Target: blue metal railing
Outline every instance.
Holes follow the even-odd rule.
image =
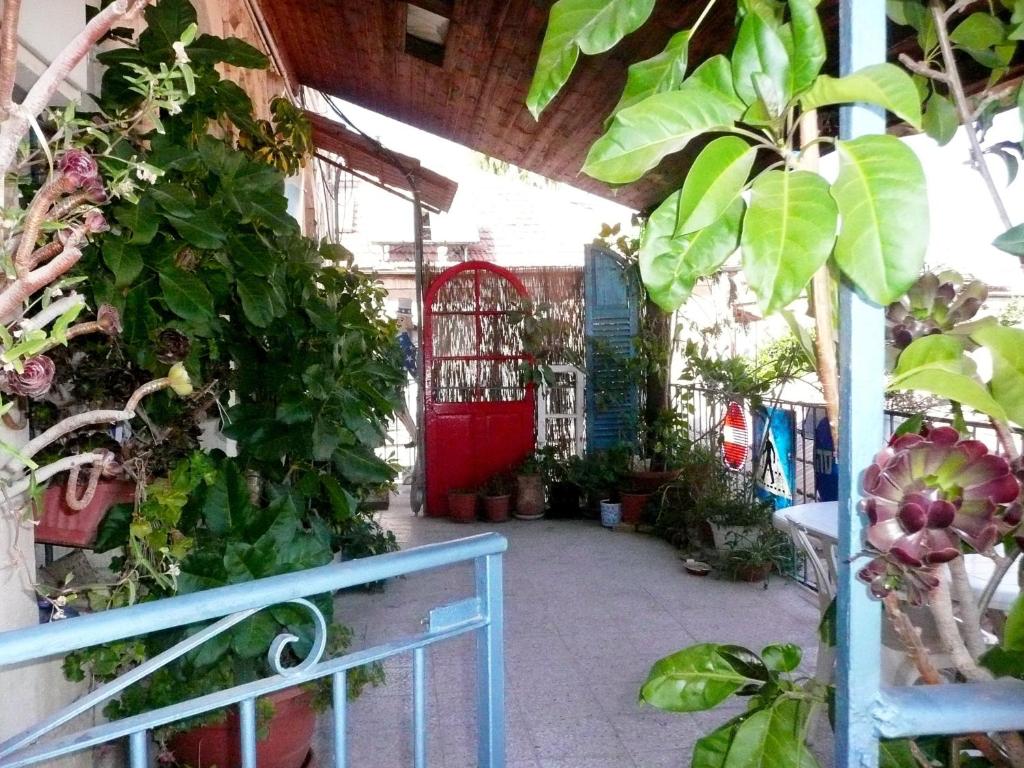
[[[0,634],[0,668],[37,661],[83,648],[209,620],[218,620],[165,652],[85,696],[31,728],[0,743],[0,765],[9,768],[32,765],[127,737],[132,768],[146,768],[149,763],[149,733],[155,728],[229,706],[238,705],[243,768],[256,768],[256,698],[279,690],[330,676],[333,688],[335,768],[346,766],[346,675],[349,670],[407,652],[413,655],[413,754],[416,768],[426,767],[426,648],[471,631],[477,635],[478,765],[484,768],[503,768],[505,762],[502,559],[508,541],[497,533],[486,534],[196,593]],[[280,654],[296,637],[286,634],[276,637],[267,652],[276,675],[142,714],[46,739],[56,728],[112,698],[123,689],[264,608],[288,602],[298,604],[312,613],[317,629],[312,651],[296,666],[283,667]],[[333,658],[323,658],[326,642],[326,622],[314,605],[303,598],[468,561],[475,563],[475,595],[431,610],[425,632]]]

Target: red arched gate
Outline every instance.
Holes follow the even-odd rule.
[[[534,385],[524,383],[520,367],[527,358],[523,348],[520,319],[528,293],[514,273],[486,262],[470,261],[445,271],[432,282],[425,296],[423,343],[426,376],[425,419],[426,515],[441,516],[448,515],[448,490],[477,488],[495,474],[513,469],[534,449]]]

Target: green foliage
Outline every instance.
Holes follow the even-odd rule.
[[[666,155],[682,150],[695,139],[718,133],[733,134],[713,141],[698,157],[679,192],[671,194],[652,216],[641,246],[641,273],[653,299],[665,310],[674,310],[688,298],[696,280],[718,270],[738,241],[747,278],[765,312],[779,311],[798,297],[821,265],[833,262],[871,299],[884,303],[897,298],[920,272],[928,231],[923,172],[913,153],[893,137],[875,137],[840,143],[844,169],[834,186],[803,166],[805,146],[792,147],[798,114],[829,105],[864,102],[884,108],[915,127],[922,126],[921,99],[913,80],[900,68],[887,64],[868,67],[840,79],[820,74],[827,53],[815,1],[791,0],[785,3],[755,4],[739,12],[737,35],[729,56],[713,56],[686,76],[687,50],[697,30],[681,31],[658,57],[635,65],[605,133],[591,147],[582,171],[610,184],[629,184],[657,166]],[[608,48],[626,32],[608,17],[557,15],[553,9],[547,40],[571,40],[577,35],[598,35]],[[548,53],[540,57],[534,82],[547,84],[548,101],[566,80]],[[983,50],[992,40],[967,29],[961,35],[971,51]],[[760,152],[777,158],[775,163],[748,180],[754,158]],[[751,197],[746,212],[736,200],[748,189]],[[561,53],[575,60],[576,49],[563,45]],[[934,125],[943,116],[935,110],[929,123]]]
[[[558,0],[552,8],[550,20],[541,49],[539,66],[530,87],[526,103],[536,119],[569,78],[581,51],[589,55],[602,53],[612,48],[626,35],[638,28],[646,21],[654,7],[654,0]]]
[[[125,353],[142,378],[166,372],[157,349],[160,336],[170,328],[186,337],[190,345],[185,364],[194,380],[205,384],[203,409],[218,402],[226,434],[238,441],[240,466],[263,477],[272,498],[289,497],[306,518],[327,522],[334,533],[333,545],[352,557],[394,549],[395,544],[359,506],[359,499],[393,479],[395,470],[374,453],[384,440],[384,426],[404,381],[392,323],[385,318],[382,287],[355,271],[322,266],[334,258],[332,247],[303,238],[287,210],[282,170],[294,170],[310,148],[300,112],[280,101],[273,102],[274,125],[255,123],[248,98],[216,73],[214,64],[265,65],[262,56],[243,42],[203,36],[188,47],[197,90],[178,115],[164,119],[161,132],[141,136],[132,151],[163,173],[158,182],[140,194],[137,203],[114,207],[111,231],[86,252],[81,264],[96,304],[107,301],[121,312]],[[137,47],[109,53],[104,99],[119,99],[116,81],[132,61],[156,65],[175,56],[171,45],[196,16],[187,0],[164,0],[146,10],[150,28],[140,36]],[[214,122],[232,121],[244,133],[238,147],[209,133]],[[175,412],[152,414],[162,428]],[[225,403],[229,390],[237,394],[235,405]]]
[[[825,688],[812,680],[800,684],[790,676],[800,662],[800,649],[791,645],[770,645],[759,654],[740,646],[706,643],[688,647],[655,663],[640,691],[641,700],[664,711],[695,712],[714,708],[734,695],[748,698],[748,709],[695,743],[691,765],[695,768],[735,766],[791,766],[795,768],[812,768],[818,764],[806,744],[807,726],[812,712],[825,704]]]
[[[332,561],[331,536],[323,522],[305,521],[291,498],[281,495],[262,508],[252,503],[246,481],[234,462],[219,454],[199,455],[175,468],[174,476],[190,475],[195,481],[187,496],[167,485],[165,491],[176,494],[182,503],[173,517],[186,519],[195,537],[194,546],[181,562],[176,593],[184,594],[324,565]],[[284,663],[292,666],[310,653],[316,626],[307,609],[289,604],[270,607],[256,614],[126,689],[103,710],[109,718],[118,719],[272,675],[266,655],[274,639],[285,632],[298,638],[287,646]],[[87,674],[100,683],[114,678],[191,636],[201,627],[192,625],[148,635],[139,639],[92,647],[69,654],[64,661],[65,674],[72,680],[83,680]],[[347,647],[352,635],[343,627],[332,625],[333,601],[329,594],[310,598],[330,625],[328,654],[337,655]],[[354,694],[365,683],[378,684],[382,676],[378,667],[358,669],[349,687]],[[173,725],[178,731],[224,715],[216,712]],[[148,599],[166,596],[172,589],[150,591]],[[133,526],[144,518],[136,516]]]

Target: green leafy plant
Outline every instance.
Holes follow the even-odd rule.
[[[194,533],[194,543],[178,568],[175,585],[157,584],[146,596],[151,600],[174,593],[181,594],[278,575],[327,564],[332,560],[330,530],[322,523],[307,524],[291,500],[283,495],[264,507],[253,504],[245,478],[232,460],[218,454],[197,456],[181,470],[199,475],[177,514]],[[271,675],[266,654],[276,636],[286,632],[296,636],[298,641],[288,645],[285,664],[300,662],[313,646],[315,622],[306,608],[293,605],[270,606],[124,690],[104,711],[109,718],[118,719]],[[64,659],[65,674],[74,681],[89,675],[98,682],[108,681],[187,638],[197,630],[192,626],[151,634],[135,640],[97,646],[71,653]],[[330,654],[341,653],[348,645],[352,636],[343,626],[333,623],[333,600],[329,594],[310,598],[330,626]],[[365,685],[382,681],[381,669],[373,666],[359,669],[349,681],[349,694],[356,695]],[[222,711],[184,721],[160,731],[159,737],[225,716]],[[139,525],[142,519],[137,515],[131,525]]]
[[[819,765],[807,744],[808,729],[815,712],[827,705],[826,687],[797,673],[803,651],[793,644],[768,645],[758,654],[742,646],[706,643],[688,647],[655,663],[640,691],[640,700],[662,710],[677,712],[696,712],[712,709],[735,696],[747,701],[747,709],[695,742],[691,766],[795,766],[809,768]]]

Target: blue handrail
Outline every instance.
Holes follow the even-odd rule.
[[[334,686],[335,766],[345,766],[345,677],[347,670],[404,653],[413,654],[414,693],[413,708],[415,766],[422,768],[426,760],[425,648],[468,632],[477,632],[479,739],[478,764],[490,768],[504,767],[504,709],[502,572],[501,555],[508,549],[505,537],[489,533],[475,536],[239,584],[0,634],[0,667],[39,660],[99,644],[214,619],[220,619],[178,645],[85,696],[25,732],[0,743],[0,765],[13,767],[34,764],[128,736],[132,768],[148,764],[148,732],[157,727],[237,703],[241,713],[243,767],[255,768],[255,698],[288,687],[330,676]],[[267,652],[276,675],[132,717],[44,740],[55,728],[115,696],[120,690],[262,609],[285,602],[297,603],[314,614],[318,628],[313,650],[298,666],[287,668],[280,664],[280,649],[294,638],[282,634]],[[323,659],[326,625],[313,604],[302,598],[469,561],[475,562],[475,596],[431,610],[427,631],[334,658]]]

